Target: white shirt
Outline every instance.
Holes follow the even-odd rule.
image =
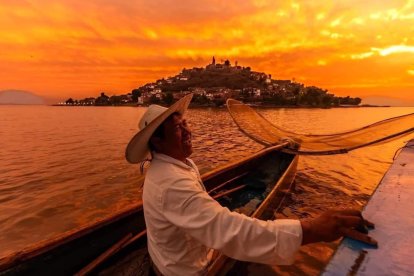
[[[192,160],[188,159],[188,165],[178,160],[166,155],[154,153],[154,157],[145,177],[143,196],[144,214],[147,228],[148,250],[153,261],[163,275],[203,275],[206,271],[209,260],[211,249],[215,249],[234,259],[273,265],[282,264],[291,264],[297,251],[302,243],[302,229],[299,220],[288,220],[264,221],[256,219],[234,212],[222,206],[208,195],[202,182],[198,169]]]

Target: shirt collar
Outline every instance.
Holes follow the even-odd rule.
[[[174,164],[178,166],[186,169],[190,169],[192,168],[191,165],[188,165],[181,161],[172,157],[161,153],[153,152],[152,152],[154,161],[155,160],[159,160],[165,162]],[[191,164],[191,162],[187,159],[188,164]]]

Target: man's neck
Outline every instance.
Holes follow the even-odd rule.
[[[189,166],[190,165],[187,159],[188,158],[183,157],[179,157],[175,156],[172,154],[171,154],[164,152],[158,152],[156,153],[163,154],[170,157],[180,161]]]

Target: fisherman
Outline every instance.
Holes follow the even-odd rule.
[[[144,215],[147,229],[148,249],[156,275],[204,275],[212,258],[212,253],[216,250],[230,257],[238,260],[275,265],[291,264],[297,251],[301,245],[322,241],[333,241],[344,235],[363,235],[352,228],[364,223],[360,212],[355,210],[329,211],[314,219],[300,220],[283,219],[264,221],[256,219],[234,212],[222,206],[207,193],[195,164],[189,157],[192,153],[192,134],[184,116],[192,97],[191,94],[184,97],[168,108],[155,105],[150,105],[139,122],[140,131],[131,139],[126,150],[126,159],[131,163],[139,163],[147,159],[152,158],[146,174],[143,191]]]

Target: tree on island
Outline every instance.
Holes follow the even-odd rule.
[[[225,100],[222,98],[215,98],[214,97],[213,102],[217,108],[218,107],[223,106],[225,104]]]
[[[121,103],[121,96],[114,95],[109,98],[109,103],[112,105],[120,105]]]
[[[172,93],[171,92],[167,92],[164,96],[163,98],[163,102],[167,105],[169,106],[170,105],[174,103],[174,98]]]
[[[209,104],[210,102],[210,100],[204,95],[202,95],[194,94],[192,101],[194,103],[198,105],[204,106]]]
[[[131,92],[132,96],[132,100],[135,102],[138,102],[138,98],[141,97],[142,93],[140,89],[133,89]]]
[[[151,95],[149,102],[151,104],[158,104],[162,101],[155,95]]]
[[[348,96],[346,97],[340,97],[339,100],[340,104],[343,105],[359,105],[361,102],[361,98],[357,97],[358,98],[351,98]]]
[[[306,88],[303,94],[299,96],[298,103],[299,105],[318,106],[326,107],[330,106],[333,101],[333,95],[326,93],[329,91],[313,86],[309,86],[311,87],[306,87]]]
[[[109,97],[103,92],[102,91],[100,96],[96,98],[95,103],[95,105],[108,105],[110,104],[109,99]]]
[[[66,105],[74,105],[74,100],[72,98],[68,98],[70,99],[66,100],[65,104],[66,102]]]

